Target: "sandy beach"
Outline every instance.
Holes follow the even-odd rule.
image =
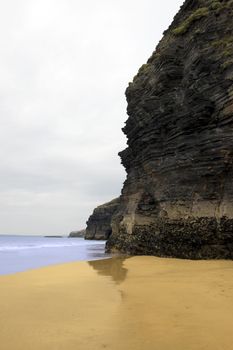
[[[2,350],[98,350],[102,349],[125,350],[232,350],[233,338],[233,261],[192,261],[169,259],[161,259],[153,257],[133,257],[131,258],[117,258],[88,262],[69,263],[0,277],[0,342]]]

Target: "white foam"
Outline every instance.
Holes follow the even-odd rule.
[[[9,251],[27,250],[32,249],[37,249],[52,248],[56,248],[75,247],[81,246],[100,245],[105,243],[102,241],[83,241],[85,240],[77,242],[63,242],[59,244],[58,243],[54,243],[48,244],[50,243],[40,244],[36,244],[16,245],[6,245],[0,246],[0,252]]]

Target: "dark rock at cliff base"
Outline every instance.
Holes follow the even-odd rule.
[[[70,232],[69,236],[67,237],[72,238],[84,238],[86,231],[84,228],[83,230],[75,231]]]
[[[119,205],[119,198],[117,198],[113,200],[96,208],[93,213],[89,218],[87,222],[87,226],[86,230],[85,239],[94,240],[104,240],[108,239],[112,232],[111,223],[113,215],[117,212]]]
[[[107,251],[120,251],[132,254],[144,254],[195,259],[210,258],[233,258],[233,37],[233,0],[186,0],[148,62],[142,66],[126,91],[128,106],[127,112],[129,117],[123,130],[128,139],[128,147],[119,155],[127,172],[127,177],[122,192],[119,209],[112,219],[112,234],[107,243]]]

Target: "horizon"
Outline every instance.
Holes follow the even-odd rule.
[[[0,68],[2,72],[0,109],[2,118],[1,137],[1,170],[0,233],[7,232],[8,235],[38,235],[40,231],[52,236],[59,232],[63,235],[68,235],[70,231],[82,229],[95,207],[119,196],[126,174],[117,153],[126,147],[126,139],[121,130],[127,118],[124,92],[128,84],[151,55],[162,36],[163,31],[167,29],[184,0],[171,1],[166,0],[161,4],[148,0],[142,5],[140,1],[124,0],[117,2],[104,0],[98,4],[90,0],[84,4],[70,0],[29,1],[23,0],[20,4],[14,0],[2,4],[1,19],[1,49]]]
[[[59,237],[64,238],[69,236],[69,234],[65,235],[53,234],[50,235],[46,234],[29,234],[31,233],[25,234],[20,233],[14,234],[0,233],[0,236],[29,236],[44,237]],[[76,237],[74,238],[78,238],[80,237]]]

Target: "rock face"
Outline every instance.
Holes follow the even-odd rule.
[[[107,203],[97,207],[89,218],[87,222],[87,226],[86,230],[85,239],[86,239],[93,240],[91,239],[100,240],[107,240],[111,234],[112,232],[111,223],[113,215],[115,214],[119,207],[119,198],[117,198]]]
[[[86,231],[84,228],[83,230],[75,231],[70,232],[69,236],[67,237],[72,238],[83,238],[85,235]]]
[[[233,0],[186,0],[148,62],[140,68],[138,73],[126,91],[129,117],[123,130],[128,139],[128,146],[120,155],[128,175],[122,192],[119,210],[114,216],[112,224],[113,232],[107,244],[107,251],[119,251],[134,254],[150,254],[154,255],[196,259],[203,258],[233,258],[233,38]]]

